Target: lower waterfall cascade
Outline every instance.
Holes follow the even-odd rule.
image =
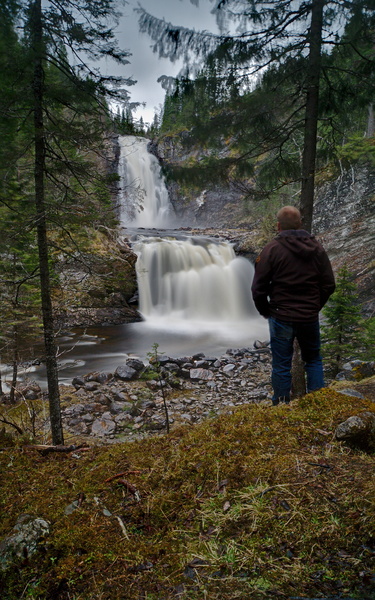
[[[165,239],[152,237],[139,240],[133,246],[134,251],[138,254],[137,269],[140,302],[139,309],[144,318],[152,320],[167,318],[171,321],[188,320],[211,322],[237,322],[248,318],[256,314],[251,298],[251,284],[253,273],[253,267],[244,257],[236,257],[232,247],[227,243],[216,243],[194,239]]]

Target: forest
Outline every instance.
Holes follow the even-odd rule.
[[[359,246],[360,267],[345,260],[345,251],[337,258],[336,291],[323,314],[322,340],[328,387],[309,394],[297,393],[290,406],[269,407],[270,355],[266,342],[228,355],[217,365],[202,353],[180,363],[153,344],[145,364],[133,357],[124,367],[135,373],[125,377],[114,364],[112,373],[90,373],[66,387],[59,382],[60,338],[88,307],[105,326],[112,312],[120,323],[141,319],[131,303],[137,295],[136,255],[120,232],[119,137],[145,136],[160,163],[177,214],[196,215],[195,199],[212,191],[214,198],[234,190],[233,219],[224,231],[245,256],[255,256],[274,235],[275,213],[290,197],[301,211],[304,227],[310,232],[322,216],[320,189],[360,173],[372,187],[375,165],[375,4],[373,0],[317,0],[295,1],[211,0],[222,33],[216,35],[178,27],[137,8],[140,32],[147,33],[158,57],[184,58],[185,65],[177,78],[159,78],[166,92],[163,106],[150,125],[136,119],[128,90],[134,80],[102,73],[95,65],[101,57],[123,66],[131,61],[130,51],[120,48],[114,30],[121,2],[110,0],[8,0],[0,3],[0,365],[7,366],[7,377],[0,372],[0,460],[1,464],[0,585],[3,599],[78,600],[262,599],[266,598],[368,600],[374,597],[374,449],[375,445],[373,245]],[[44,364],[47,390],[34,392],[33,382],[22,380],[23,365]],[[117,419],[121,436],[95,437],[92,420],[101,431]],[[214,235],[217,217],[208,213],[206,235]],[[360,429],[341,434],[346,422]],[[362,202],[370,206],[374,190]],[[373,211],[362,218],[372,223]]]

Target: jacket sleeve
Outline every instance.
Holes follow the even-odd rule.
[[[335,290],[335,280],[331,264],[329,260],[328,256],[324,250],[321,257],[321,264],[320,287],[320,310],[325,305],[329,298]]]
[[[272,269],[268,249],[266,247],[258,257],[255,264],[255,272],[252,287],[252,294],[255,305],[258,311],[264,318],[268,318],[270,315],[268,295],[269,297]]]

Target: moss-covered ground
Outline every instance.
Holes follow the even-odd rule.
[[[374,454],[350,448],[334,439],[334,428],[349,416],[365,410],[375,411],[375,404],[370,400],[347,396],[330,389],[324,389],[286,406],[247,405],[227,414],[192,427],[181,428],[169,434],[133,443],[91,447],[86,451],[43,455],[34,449],[1,442],[0,463],[1,474],[0,539],[9,534],[21,513],[42,517],[51,523],[51,534],[41,541],[39,552],[12,567],[2,578],[2,600],[28,599],[59,600],[139,600],[199,599],[220,600],[279,598],[347,598],[370,599],[375,597],[375,513]],[[75,499],[77,508],[66,511]]]

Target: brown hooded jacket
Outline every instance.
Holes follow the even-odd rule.
[[[329,259],[324,249],[314,236],[303,230],[286,230],[280,232],[271,242],[267,244],[256,261],[252,292],[255,305],[260,314],[266,318],[270,316],[286,321],[311,322],[317,320],[319,312],[335,289],[335,280]]]

